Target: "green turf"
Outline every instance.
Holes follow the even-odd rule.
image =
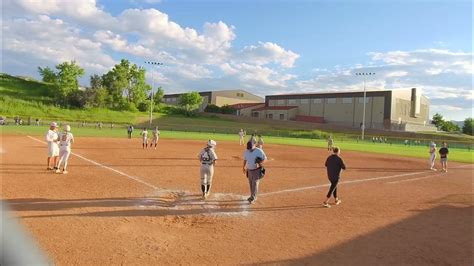
[[[423,158],[428,158],[428,148],[425,146],[408,146],[397,144],[384,144],[368,142],[358,142],[351,140],[347,140],[341,141],[336,139],[335,144],[343,150],[357,151],[369,153],[375,153],[395,155],[406,157]],[[238,134],[204,133],[161,130],[161,138],[168,139],[176,139],[207,140],[211,138],[217,141],[233,141],[238,142]],[[76,137],[86,136],[89,137],[121,137],[126,138],[127,134],[126,129],[124,126],[112,128],[104,128],[100,130],[95,128],[87,128],[73,127],[72,131]],[[264,137],[265,143],[270,144],[278,144],[300,146],[326,148],[326,141],[319,139],[312,139],[277,137],[269,137]],[[0,126],[0,130],[2,134],[32,135],[43,135],[47,132],[47,127],[28,126]],[[470,150],[454,148],[450,147],[449,161],[469,163],[474,163],[474,152]],[[138,139],[140,130],[136,129],[133,136]]]

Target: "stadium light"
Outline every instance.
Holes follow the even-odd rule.
[[[369,76],[375,75],[375,73],[373,72],[356,72],[355,75],[359,76],[363,76],[363,85],[364,89],[363,98],[363,114],[362,118],[361,135],[361,139],[364,140],[365,131],[365,127],[366,105],[366,77]]]
[[[154,75],[152,71],[152,87],[150,99],[150,111],[149,122],[150,126],[152,125],[153,109],[153,104],[154,90]],[[154,66],[161,66],[164,64],[161,62],[149,61],[145,61],[145,64],[148,64]]]

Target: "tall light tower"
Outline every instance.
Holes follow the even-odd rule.
[[[152,125],[153,113],[153,107],[154,89],[154,75],[152,71],[152,86],[150,100],[150,111],[149,122],[150,126]],[[148,64],[154,66],[161,66],[164,64],[161,62],[149,61],[145,61],[145,64]]]
[[[362,118],[361,135],[361,139],[364,140],[365,133],[365,129],[366,105],[366,77],[369,76],[375,75],[375,73],[373,72],[356,72],[355,75],[359,76],[363,76],[363,85],[364,89],[363,98],[363,114]]]

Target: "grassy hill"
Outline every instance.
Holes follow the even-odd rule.
[[[17,77],[6,74],[0,74],[0,115],[11,119],[16,116],[20,116],[26,122],[29,116],[34,121],[37,117],[45,123],[52,121],[71,122],[76,124],[83,121],[94,123],[98,122],[120,124],[134,124],[138,127],[150,127],[147,113],[120,112],[102,108],[84,109],[68,109],[55,106],[51,86],[46,83],[29,78]],[[229,133],[234,134],[241,128],[245,129],[249,133],[257,132],[263,135],[318,139],[325,138],[330,135],[337,139],[356,139],[360,134],[359,129],[334,127],[327,125],[314,124],[288,121],[267,121],[256,119],[242,120],[234,116],[221,117],[213,115],[199,116],[191,118],[182,116],[162,113],[154,113],[153,125],[159,125],[161,129],[175,131]],[[446,140],[450,142],[460,142],[470,146],[474,139],[470,136],[459,134],[437,133],[419,133],[375,131],[367,130],[367,136],[385,136],[395,142],[402,143],[405,139],[438,140]]]

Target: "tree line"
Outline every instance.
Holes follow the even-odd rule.
[[[142,67],[132,64],[127,59],[123,59],[110,70],[101,76],[97,74],[90,76],[90,86],[83,90],[79,89],[78,79],[84,75],[85,71],[74,61],[64,62],[55,66],[55,70],[48,67],[38,67],[38,71],[41,76],[43,81],[50,84],[52,89],[51,93],[58,105],[65,107],[75,107],[80,108],[89,107],[108,108],[123,111],[149,111],[150,99],[157,105],[161,104],[164,93],[163,89],[159,87],[152,97],[151,90],[151,86],[147,84],[145,78],[146,70]]]
[[[463,123],[462,129],[456,124],[450,121],[445,121],[442,115],[438,113],[437,112],[434,116],[433,114],[432,122],[438,129],[447,132],[461,132],[461,130],[464,134],[473,135],[473,128],[474,122],[472,118],[466,118]]]

